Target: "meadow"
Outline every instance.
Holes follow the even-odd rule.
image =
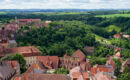
[[[96,17],[104,17],[108,18],[113,17],[130,17],[130,14],[111,14],[107,15],[96,15]]]

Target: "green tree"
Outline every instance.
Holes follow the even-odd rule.
[[[23,56],[22,54],[18,53],[17,54],[11,55],[7,55],[3,57],[0,59],[1,61],[8,60],[15,60],[19,62],[20,66],[21,73],[25,72],[26,70],[26,66],[25,68],[26,62],[26,61]]]
[[[65,74],[65,75],[69,74],[69,70],[67,69],[61,68],[59,69],[54,71],[55,74]]]

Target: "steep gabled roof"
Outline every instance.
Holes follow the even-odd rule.
[[[44,66],[48,67],[48,69],[57,68],[58,68],[59,59],[58,56],[38,56],[37,59],[38,62],[42,62]]]
[[[19,65],[18,61],[8,61],[9,65],[10,63],[11,65],[15,70],[18,65]]]
[[[106,65],[112,65],[113,69],[115,69],[116,65],[111,56],[106,63]]]
[[[77,51],[73,53],[72,57],[75,58],[79,58],[81,60],[79,61],[84,61],[86,58],[85,54],[79,49]]]
[[[34,64],[30,67],[27,69],[26,73],[31,73],[35,71],[33,70],[39,70],[40,71],[41,70],[44,74],[46,72],[46,68],[40,63],[36,64]]]

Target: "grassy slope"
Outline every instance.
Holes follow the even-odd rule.
[[[114,25],[111,25],[105,28],[108,32],[110,32],[114,30],[118,32],[122,31],[120,30],[122,29]]]
[[[111,14],[107,15],[98,15],[95,17],[104,17],[108,18],[113,17],[130,17],[130,14]]]
[[[6,14],[6,12],[0,12],[0,16],[2,14]]]

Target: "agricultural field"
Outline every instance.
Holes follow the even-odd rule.
[[[121,28],[114,25],[111,25],[105,28],[108,32],[112,32],[114,30],[119,33],[121,30]]]
[[[111,14],[107,15],[98,15],[95,17],[104,17],[108,18],[113,17],[130,17],[130,14]]]
[[[0,10],[0,15],[5,14],[7,13],[5,12],[1,12]]]

